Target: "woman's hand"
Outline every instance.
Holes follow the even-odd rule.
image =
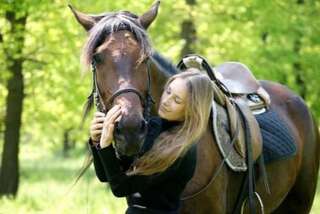
[[[104,119],[101,136],[100,141],[100,147],[103,148],[107,147],[108,146],[112,143],[113,139],[113,135],[114,127],[115,122],[120,121],[121,117],[121,107],[120,105],[116,105],[110,109],[106,115]]]
[[[105,114],[101,112],[96,112],[90,126],[90,137],[94,145],[98,144],[100,142],[101,132],[102,134],[103,123],[105,119]]]

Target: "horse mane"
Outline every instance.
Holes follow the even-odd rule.
[[[167,59],[161,55],[157,52],[153,52],[151,56],[152,61],[153,61],[159,70],[159,71],[163,73],[167,76],[171,76],[175,74],[179,73],[179,72],[178,68],[174,65]]]
[[[141,25],[138,20],[138,16],[127,11],[120,11],[118,12],[110,12],[103,14],[104,16],[100,21],[95,24],[89,32],[89,36],[82,53],[82,60],[85,66],[89,66],[92,61],[92,57],[97,47],[99,47],[104,41],[107,36],[113,33],[123,30],[127,30],[133,33],[135,37],[141,46],[141,56],[150,56],[152,51],[151,45],[146,31]]]

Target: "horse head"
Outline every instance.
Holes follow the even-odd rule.
[[[97,100],[101,108],[100,110],[106,112],[114,105],[120,104],[124,112],[120,121],[116,123],[114,134],[115,144],[116,151],[121,155],[131,156],[138,153],[144,141],[147,131],[147,127],[146,123],[150,106],[150,76],[148,62],[149,57],[151,54],[151,46],[147,35],[146,30],[154,20],[157,14],[160,2],[158,0],[147,12],[140,16],[138,16],[127,11],[113,12],[96,15],[88,15],[78,11],[70,7],[77,20],[89,34],[87,42],[84,48],[83,55],[84,62],[88,65],[92,65],[94,75],[95,91],[98,95]]]

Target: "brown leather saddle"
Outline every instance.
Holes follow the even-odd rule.
[[[262,138],[260,129],[254,115],[263,113],[267,110],[270,104],[270,97],[253,75],[247,66],[238,62],[227,62],[212,68],[203,57],[196,55],[186,55],[179,63],[177,67],[182,71],[191,67],[196,68],[205,73],[213,80],[215,88],[215,98],[212,104],[212,121],[213,133],[221,153],[225,159],[229,167],[235,171],[247,171],[246,160],[246,139],[245,134],[246,128],[249,133],[253,154],[253,159],[255,162],[262,152]],[[234,144],[230,143],[237,132],[237,135]],[[246,120],[246,127],[243,120]],[[237,104],[237,108],[233,103]]]
[[[265,108],[270,105],[270,99],[269,94],[264,90],[260,84],[253,75],[247,66],[241,63],[237,62],[226,62],[213,68],[213,71],[215,75],[225,86],[233,95],[234,97],[243,99],[254,113],[255,114],[259,114],[256,110]]]

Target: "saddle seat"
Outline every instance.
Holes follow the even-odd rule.
[[[205,58],[201,56],[194,54],[189,54],[182,58],[182,60],[178,63],[177,67],[184,71],[187,68],[193,67],[203,71],[207,73],[209,77],[213,80],[217,79],[222,85],[222,87],[227,97],[230,92],[233,98],[242,99],[250,108],[253,114],[259,114],[265,112],[270,104],[270,97],[269,95],[256,79],[250,70],[247,66],[239,62],[226,62],[219,65],[215,67],[210,66]]]
[[[266,111],[266,110],[270,104],[270,97],[253,75],[251,71],[244,64],[237,62],[226,62],[213,68],[210,66],[204,58],[198,55],[187,55],[181,60],[177,66],[182,71],[188,68],[196,68],[205,73],[216,83],[218,89],[215,89],[215,101],[213,101],[213,116],[212,125],[215,138],[222,154],[225,158],[230,168],[236,171],[243,171],[247,170],[246,163],[246,142],[245,129],[249,129],[249,134],[253,152],[253,159],[255,162],[262,152],[262,140],[260,128],[253,114],[260,114]],[[230,149],[230,143],[237,128],[239,129],[237,138],[234,145]],[[220,130],[224,123],[227,123],[228,131]],[[224,133],[229,136],[219,136],[219,133]],[[221,116],[221,111],[225,111],[225,116]],[[247,121],[247,126],[245,126],[243,118]],[[237,108],[231,104],[236,102]],[[228,141],[229,143],[221,142],[218,141]],[[223,120],[222,122],[218,120]]]
[[[248,94],[255,93],[260,87],[259,83],[258,82],[252,74],[250,70],[244,64],[237,62],[226,62],[222,64],[213,68],[214,73],[215,71],[215,76],[223,83],[232,94]]]
[[[270,98],[268,94],[265,90],[256,79],[252,73],[247,66],[241,63],[237,62],[226,62],[217,66],[212,69],[216,77],[227,89],[234,97],[244,100],[250,108],[254,114],[258,114],[264,112],[270,104]]]

